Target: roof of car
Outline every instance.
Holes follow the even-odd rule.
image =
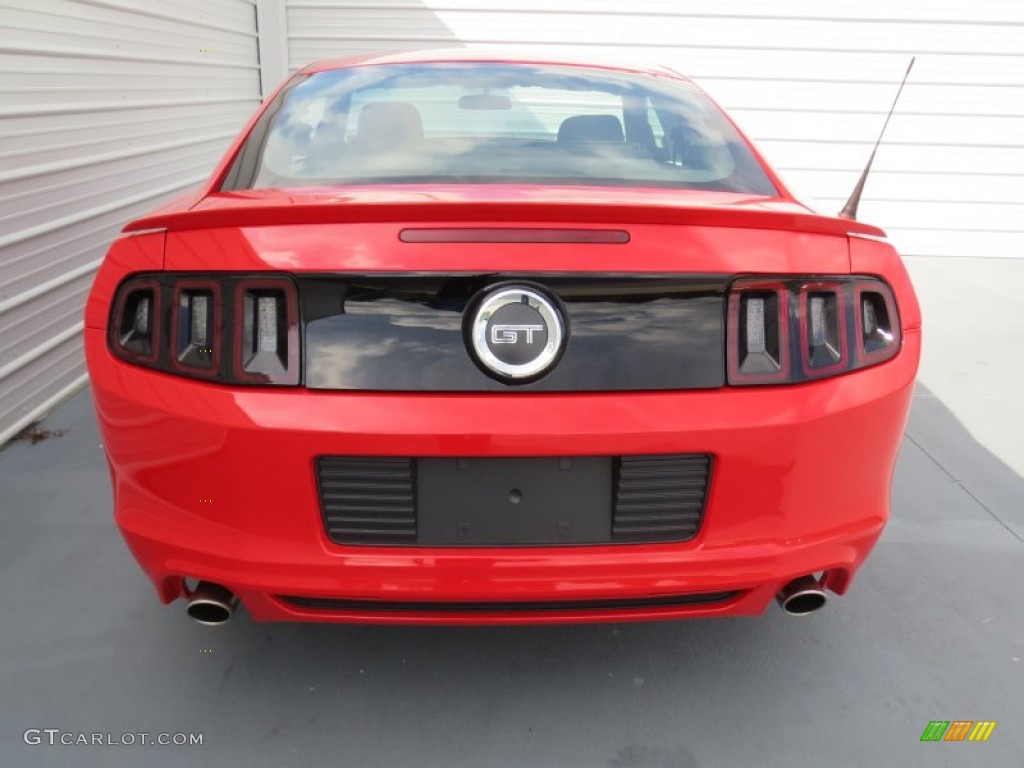
[[[453,62],[478,62],[524,64],[539,64],[582,67],[639,73],[689,81],[686,77],[667,67],[645,63],[633,63],[605,60],[594,57],[577,57],[563,53],[555,53],[542,51],[513,53],[483,48],[450,48],[361,55],[315,61],[302,69],[303,74],[370,65],[411,64]]]

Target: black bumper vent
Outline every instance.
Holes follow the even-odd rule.
[[[347,543],[391,545],[416,543],[417,533],[414,462],[409,458],[379,457],[321,457],[316,462],[318,486],[324,522],[329,536],[336,543]]]
[[[699,530],[704,513],[711,463],[710,456],[702,454],[675,455],[623,456],[617,460],[612,528],[612,540],[618,542],[684,541],[693,538]]]

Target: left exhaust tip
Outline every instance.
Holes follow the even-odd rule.
[[[779,593],[776,598],[784,612],[793,616],[800,616],[807,615],[816,611],[823,607],[827,601],[827,596],[819,581],[810,575],[790,581]]]
[[[238,603],[238,598],[228,589],[220,585],[209,582],[201,581],[192,592],[187,601],[186,610],[187,615],[198,623],[207,626],[218,626],[227,623],[233,616]]]

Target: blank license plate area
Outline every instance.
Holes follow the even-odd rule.
[[[421,458],[417,460],[416,479],[418,516],[418,543],[422,545],[542,545],[606,543],[611,539],[612,459],[608,457],[531,458]]]

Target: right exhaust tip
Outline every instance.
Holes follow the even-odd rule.
[[[792,581],[781,590],[776,597],[777,601],[785,613],[794,616],[803,616],[815,612],[824,606],[827,601],[827,596],[819,581],[810,574]]]
[[[188,616],[198,623],[207,626],[218,626],[226,623],[232,618],[238,603],[238,598],[228,589],[218,584],[203,581],[199,583],[189,596],[186,606],[186,612]]]

